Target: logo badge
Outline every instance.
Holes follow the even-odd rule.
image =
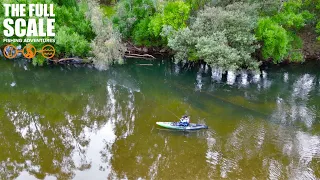
[[[22,50],[18,50],[14,45],[8,44],[10,45],[5,46],[3,50],[3,53],[6,58],[11,59],[15,58],[16,57],[18,53],[22,53],[23,56],[28,59],[31,59],[35,57],[37,53],[41,53],[43,57],[49,59],[54,57],[55,53],[55,48],[51,45],[44,45],[41,50],[37,50],[32,44],[27,44]]]

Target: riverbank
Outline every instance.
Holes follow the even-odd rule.
[[[318,35],[315,33],[315,29],[311,27],[306,27],[308,28],[304,28],[301,32],[298,33],[299,36],[302,40],[302,49],[304,57],[304,59],[315,60],[320,60],[320,41],[318,40],[317,39]]]
[[[126,0],[112,1],[100,1],[101,5],[95,0],[79,2],[72,0],[71,1],[55,4],[57,26],[54,46],[57,55],[49,61],[54,64],[66,64],[93,63],[99,69],[107,69],[110,64],[123,63],[123,58],[140,58],[151,59],[174,56],[175,61],[187,61],[194,65],[198,61],[203,61],[212,66],[224,69],[240,70],[244,69],[257,70],[260,64],[267,64],[271,62],[275,64],[299,63],[305,60],[320,60],[320,43],[317,39],[320,33],[320,22],[317,26],[320,15],[317,6],[308,1],[289,0],[288,2],[275,1],[270,4],[263,2],[240,1],[236,3],[219,1],[212,3],[206,0],[201,3],[177,0],[171,1],[130,1]],[[40,55],[31,59],[34,65],[41,65],[47,60]],[[35,43],[34,45],[39,51],[44,44]],[[19,46],[25,47],[25,43]]]
[[[174,53],[170,50],[165,48],[143,47],[138,47],[133,45],[130,43],[126,46],[131,51],[127,50],[123,58],[128,60],[126,61],[131,61],[135,59],[143,59],[152,61],[158,59],[165,59],[169,61],[174,61]],[[306,48],[305,52],[308,53],[304,56],[305,60],[301,62],[292,62],[288,60],[274,65],[274,63],[271,59],[266,61],[260,61],[263,63],[259,66],[260,71],[267,69],[270,69],[280,67],[284,67],[292,65],[296,65],[304,67],[307,64],[320,62],[320,54],[315,47],[318,47],[319,45],[314,43],[307,46],[313,48]],[[89,65],[90,67],[94,66],[93,61],[87,58],[76,57],[62,58],[60,59],[54,56],[54,58],[46,60],[47,64],[52,65]],[[191,62],[188,61],[184,62],[184,67],[188,69],[196,67],[204,66],[208,63],[202,60]],[[4,58],[1,49],[0,54],[1,58]],[[19,55],[17,59],[22,58],[22,55]],[[32,63],[32,61],[24,61],[27,63]],[[247,69],[242,69],[245,70]]]

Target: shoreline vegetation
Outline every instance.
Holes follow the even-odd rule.
[[[50,43],[56,48],[56,56],[48,61],[40,55],[30,61],[35,65],[42,65],[46,63],[93,63],[96,68],[102,70],[107,69],[110,64],[123,63],[123,58],[137,58],[154,59],[158,56],[173,56],[176,62],[192,63],[204,62],[210,66],[232,71],[244,69],[256,71],[265,64],[278,64],[299,63],[309,59],[320,60],[320,0],[218,0],[127,0],[84,0],[80,1],[72,0],[61,1],[57,0],[36,0],[37,3],[54,3],[56,17],[55,30],[55,43]],[[4,3],[27,3],[22,0],[0,0]],[[37,48],[45,45],[41,42],[32,44]],[[15,45],[24,47],[24,43],[12,43]],[[1,50],[7,45],[1,41]],[[0,14],[4,13],[3,6],[0,6]],[[0,24],[0,31],[3,31],[3,25]],[[0,17],[2,23],[4,17]],[[0,39],[4,38],[2,33]]]

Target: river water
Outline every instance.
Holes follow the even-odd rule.
[[[164,60],[149,61],[139,60],[127,60],[126,65],[116,66],[101,72],[89,67],[35,67],[18,62],[0,61],[0,179],[111,179],[269,179],[320,179],[320,64],[295,65],[283,67],[275,67],[266,70],[260,75],[251,75],[244,72],[234,73],[229,72],[227,76],[222,76],[221,71],[203,66],[187,69]],[[154,124],[158,121],[177,121],[177,117],[187,113],[192,116],[190,121],[209,125],[209,129],[192,132],[180,132],[159,128]]]

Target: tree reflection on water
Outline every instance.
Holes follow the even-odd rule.
[[[62,68],[43,69],[39,68],[26,69],[15,65],[1,62],[0,93],[0,179],[88,179],[94,177],[98,179],[169,179],[173,177],[177,179],[218,179],[222,178],[237,179],[320,179],[319,163],[320,157],[319,117],[320,108],[319,73],[296,72],[291,70],[272,72],[266,71],[261,75],[254,75],[244,72],[223,74],[220,69],[209,70],[204,65],[197,71],[187,71],[176,65],[154,60],[154,66],[147,68],[130,63],[122,67],[116,67],[106,72],[99,72],[85,68],[72,69]],[[154,125],[156,121],[177,121],[175,114],[179,116],[185,113],[192,114],[192,121],[206,123],[210,128],[204,131],[192,132],[176,132],[159,130]],[[16,85],[10,86],[13,81]]]

